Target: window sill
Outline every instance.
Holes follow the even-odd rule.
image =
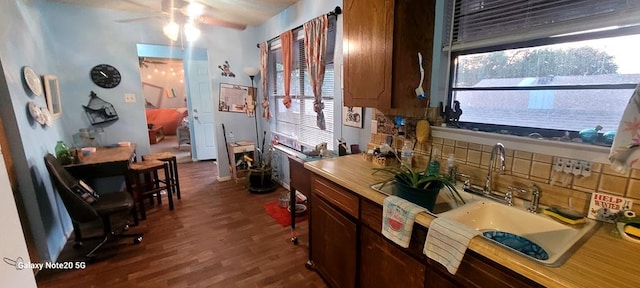
[[[606,164],[610,163],[608,159],[610,148],[599,146],[580,143],[534,139],[525,137],[492,133],[445,127],[432,127],[432,136],[437,137],[486,145],[493,145],[498,142],[504,144],[506,148],[511,149],[549,155],[581,160],[585,160],[593,162]]]

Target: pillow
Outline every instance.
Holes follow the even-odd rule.
[[[93,203],[100,197],[98,193],[97,193],[87,184],[83,181],[79,179],[78,184],[79,185],[74,186],[74,190],[83,200],[89,204]]]

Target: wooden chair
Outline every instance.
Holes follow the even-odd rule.
[[[111,216],[128,212],[132,214],[136,223],[137,221],[134,201],[129,193],[121,191],[102,194],[102,195],[91,195],[91,188],[85,185],[70,174],[52,154],[47,154],[44,158],[46,167],[61,198],[71,218],[74,227],[75,243],[74,248],[78,248],[82,246],[82,241],[92,239],[103,239],[100,243],[93,248],[86,256],[91,260],[95,258],[95,252],[106,243],[111,238],[133,237],[133,244],[140,244],[144,235],[140,233],[130,234],[118,233],[129,229],[129,225],[127,224],[114,230],[111,221]],[[103,228],[103,235],[83,238],[80,229],[80,224],[93,222],[97,220],[102,220]]]
[[[177,163],[177,158],[173,153],[169,152],[161,152],[142,156],[142,160],[159,160],[167,163],[169,171],[169,178],[162,179],[161,181],[172,188],[174,195],[176,195],[177,199],[181,199],[181,196],[179,179]]]
[[[132,186],[129,190],[134,194],[134,199],[137,201],[141,216],[140,219],[145,220],[146,218],[146,212],[144,204],[144,200],[149,196],[156,196],[160,205],[161,203],[161,191],[166,190],[170,210],[174,209],[172,190],[171,186],[157,178],[158,170],[163,170],[165,179],[169,179],[169,165],[165,162],[158,160],[143,160],[143,161],[131,163],[129,171],[130,182]],[[153,197],[151,197],[151,203],[153,203]]]

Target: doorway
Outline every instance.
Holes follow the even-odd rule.
[[[145,117],[149,131],[149,137],[152,153],[170,152],[175,155],[179,163],[190,162],[192,152],[190,137],[184,67],[182,59],[159,58],[149,57],[139,57],[139,66],[145,106]]]
[[[152,70],[148,73],[156,73],[154,65],[162,65],[159,62],[182,61],[183,81],[185,95],[183,99],[186,100],[186,116],[188,131],[183,131],[179,137],[176,131],[176,138],[188,137],[191,149],[191,159],[195,161],[217,159],[214,107],[209,70],[207,50],[202,48],[197,48],[181,49],[183,48],[162,45],[138,44],[137,49],[139,60]],[[150,92],[150,104],[155,106],[161,104],[169,99],[179,99],[177,91],[166,90],[166,84],[151,84],[159,87],[149,86],[147,90],[156,92]],[[150,138],[157,140],[162,137],[157,135],[163,131],[156,126],[150,127]],[[149,81],[148,75],[141,75],[143,83]],[[171,71],[171,76],[175,72],[180,73],[176,71]],[[177,138],[175,144],[180,144]],[[165,75],[170,72],[165,71]],[[151,95],[155,93],[155,98]],[[161,95],[162,90],[165,94]]]

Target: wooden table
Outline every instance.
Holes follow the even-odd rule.
[[[129,165],[134,159],[136,146],[132,144],[131,146],[105,147],[98,147],[96,152],[84,157],[81,163],[65,165],[64,168],[71,173],[74,177],[82,179],[90,179],[114,176],[125,176],[129,169]]]

